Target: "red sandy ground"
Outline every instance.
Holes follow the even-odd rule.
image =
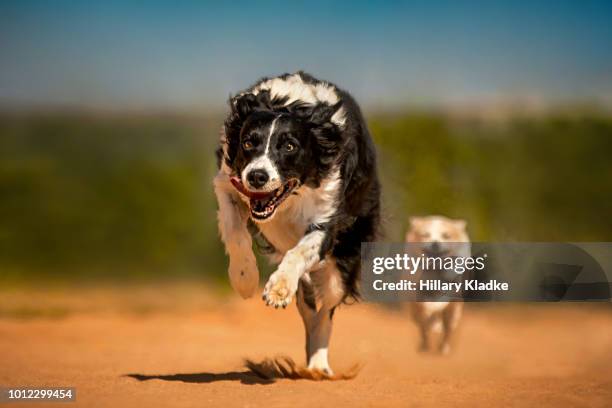
[[[303,329],[294,305],[286,310],[268,309],[258,300],[240,301],[236,299],[221,301],[209,296],[204,304],[194,303],[181,308],[149,307],[145,299],[134,308],[106,308],[101,300],[113,297],[99,293],[84,297],[79,307],[69,304],[67,311],[56,316],[36,315],[21,317],[9,308],[7,298],[0,305],[0,386],[71,386],[77,388],[77,402],[52,406],[111,407],[293,406],[403,406],[427,407],[464,406],[468,407],[527,406],[549,407],[571,406],[612,407],[612,308],[608,305],[468,305],[453,353],[447,357],[416,352],[417,332],[406,311],[389,311],[377,306],[360,304],[341,308],[336,314],[331,350],[331,366],[340,372],[357,363],[365,365],[354,380],[326,382],[283,379],[266,382],[243,367],[243,358],[258,360],[283,354],[303,363]],[[0,404],[4,406],[43,406],[47,404]],[[33,299],[25,294],[20,299]]]

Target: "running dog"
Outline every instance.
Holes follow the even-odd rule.
[[[431,257],[451,257],[456,256],[469,257],[471,253],[470,240],[466,230],[466,224],[464,220],[451,219],[441,216],[427,216],[425,217],[410,217],[410,225],[405,241],[410,244],[411,249]],[[440,300],[436,301],[424,301],[411,303],[413,317],[419,328],[421,337],[420,351],[429,351],[431,336],[434,332],[441,332],[442,338],[439,347],[439,352],[447,355],[450,351],[450,345],[452,336],[459,323],[462,313],[463,301],[451,301]],[[452,271],[438,271],[439,278],[450,280],[457,278],[458,274]]]
[[[219,169],[214,181],[219,210],[218,215],[219,231],[229,257],[229,277],[233,288],[244,298],[252,296],[258,288],[259,273],[252,247],[253,238],[278,266],[265,285],[262,298],[268,306],[285,308],[295,297],[306,331],[306,354],[309,369],[332,375],[327,358],[334,310],[348,298],[358,296],[357,286],[360,270],[360,242],[375,240],[378,231],[380,215],[380,185],[377,177],[375,148],[357,103],[347,92],[328,82],[322,81],[302,72],[271,78],[264,78],[229,100],[230,112],[225,121],[217,153]]]

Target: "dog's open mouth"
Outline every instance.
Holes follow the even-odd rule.
[[[249,198],[249,205],[252,217],[258,220],[264,220],[270,217],[278,207],[293,191],[299,184],[297,180],[293,179],[290,180],[277,189],[267,192],[261,192],[251,191],[246,188],[238,177],[233,177],[229,180],[239,192]]]

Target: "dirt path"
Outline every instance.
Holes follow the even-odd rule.
[[[417,332],[404,312],[389,311],[370,305],[344,306],[337,314],[330,361],[336,370],[343,370],[358,362],[365,365],[355,380],[332,382],[281,380],[266,382],[246,371],[241,363],[244,358],[261,359],[283,354],[303,362],[303,331],[295,306],[285,311],[265,308],[260,300],[214,303],[181,311],[136,313],[101,310],[75,313],[62,317],[0,318],[0,386],[73,386],[77,388],[77,403],[61,406],[104,407],[293,406],[416,406],[421,407],[476,406],[612,406],[612,312],[610,308],[581,305],[505,306],[469,305],[454,353],[448,357],[416,353]]]

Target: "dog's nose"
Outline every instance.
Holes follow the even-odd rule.
[[[434,240],[426,244],[425,250],[429,255],[430,256],[436,256],[441,253],[441,249],[442,249],[439,241]]]
[[[261,169],[257,169],[250,171],[247,175],[247,180],[250,185],[254,188],[260,188],[268,182],[269,178],[267,172]]]
[[[434,252],[439,252],[441,247],[439,241],[433,241],[431,244],[431,250]]]

